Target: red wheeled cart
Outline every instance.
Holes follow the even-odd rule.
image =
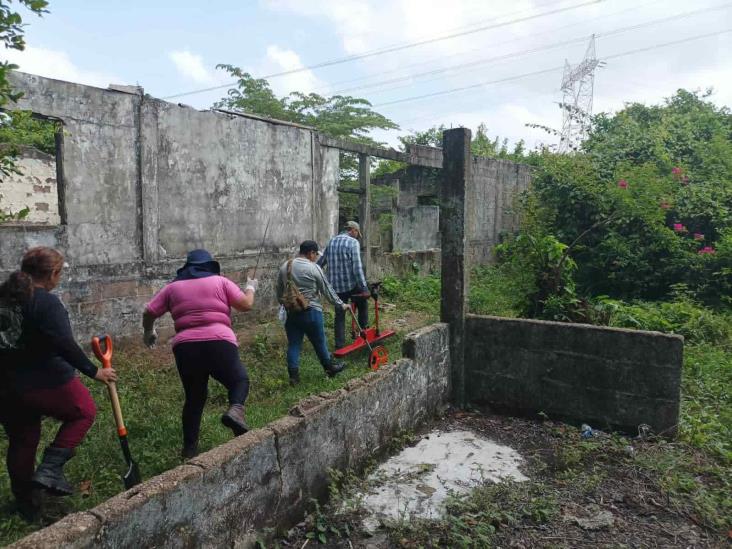
[[[379,366],[388,363],[388,353],[384,347],[374,347],[374,345],[390,337],[394,336],[396,332],[393,330],[387,330],[381,331],[379,324],[379,303],[378,294],[381,282],[371,284],[370,298],[374,300],[374,326],[362,330],[358,325],[355,314],[356,305],[351,302],[352,330],[353,343],[335,351],[334,356],[338,358],[344,357],[356,351],[367,348],[371,351],[370,361],[369,362],[372,369],[376,370]]]

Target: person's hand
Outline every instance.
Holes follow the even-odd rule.
[[[350,308],[350,304],[346,303],[343,303],[342,302],[341,307],[344,312],[347,312]]]
[[[116,382],[117,378],[117,374],[115,370],[111,368],[99,368],[94,378],[94,379],[101,382],[105,384],[109,384],[111,382]]]
[[[157,341],[158,334],[154,328],[152,330],[144,332],[143,337],[144,344],[149,348],[154,347]]]
[[[258,287],[258,280],[255,278],[250,278],[248,277],[246,282],[245,291],[248,289],[252,289],[255,293]]]

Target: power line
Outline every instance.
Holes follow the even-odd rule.
[[[458,72],[463,69],[505,60],[525,55],[544,51],[587,41],[591,36],[585,36],[563,41],[547,45],[482,59],[419,73],[410,74],[376,82],[362,86],[345,88],[332,92],[334,95],[377,87],[387,84],[406,81],[425,76],[430,76],[447,73]],[[594,33],[596,37],[607,37],[653,25],[660,24],[709,12],[717,11],[730,7],[732,2],[725,4],[687,12],[628,26],[618,28],[602,33]],[[377,92],[388,91],[396,88],[389,88]]]
[[[380,107],[393,105],[413,101],[447,95],[481,87],[488,85],[510,81],[547,73],[564,69],[564,65],[559,65],[554,67],[508,77],[450,89],[396,100],[373,105],[373,107]],[[603,61],[652,50],[714,36],[726,33],[731,32],[732,28],[728,28],[720,31],[698,35],[643,48],[640,48],[604,57]]]
[[[268,79],[335,65],[345,63],[425,45],[502,27],[573,10],[590,5],[600,3],[607,0],[591,0],[571,6],[551,10],[532,15],[456,33],[431,38],[409,43],[369,51],[361,54],[348,56],[298,68],[262,76],[261,79]],[[169,99],[211,91],[230,87],[239,81],[235,81],[225,84],[166,96],[161,99]]]
[[[484,50],[486,48],[524,41],[526,37],[520,37],[505,41],[503,41],[499,44],[492,44],[479,49],[473,48],[467,51],[445,55],[417,63],[415,63],[384,71],[380,71],[378,75],[363,76],[335,82],[315,88],[315,90],[324,90],[330,94],[337,93],[328,91],[336,86],[357,82],[373,80],[383,75],[403,72],[403,69],[426,66],[432,66],[437,62],[443,62],[448,59],[463,56],[467,54]],[[531,35],[535,37],[550,34],[555,34],[559,31],[580,25],[586,26],[589,22],[609,18],[665,1],[666,0],[653,0],[618,11],[612,13],[604,14],[547,30]]]

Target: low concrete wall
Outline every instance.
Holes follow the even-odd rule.
[[[254,543],[258,530],[266,527],[285,528],[301,519],[311,497],[321,498],[327,494],[328,468],[360,470],[368,459],[380,453],[390,438],[401,432],[419,427],[425,420],[441,411],[449,399],[449,358],[447,325],[437,324],[408,335],[402,348],[405,358],[361,379],[353,380],[342,390],[308,398],[292,409],[289,416],[237,438],[107,501],[96,508],[74,514],[15,543],[11,547],[27,549],[66,547],[243,547]]]
[[[659,333],[542,321],[488,317],[470,315],[467,320],[466,383],[468,401],[474,404],[489,405],[498,411],[522,414],[546,413],[551,417],[577,423],[584,422],[601,429],[611,428],[635,434],[639,424],[649,424],[655,432],[673,436],[678,422],[683,348],[683,337]]]

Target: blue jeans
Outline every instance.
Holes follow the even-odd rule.
[[[303,338],[306,334],[312,345],[322,366],[328,369],[331,365],[331,357],[327,345],[322,310],[310,308],[305,311],[298,313],[288,313],[285,328],[288,340],[287,365],[289,371],[294,372],[299,370],[299,361]]]

